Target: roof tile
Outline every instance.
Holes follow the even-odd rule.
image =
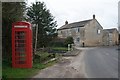
[[[92,20],[92,19],[88,20],[87,20],[76,22],[64,25],[57,30],[66,29],[78,27],[84,27],[88,22]]]

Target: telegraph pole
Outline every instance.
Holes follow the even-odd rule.
[[[37,41],[38,29],[38,24],[36,24],[35,35],[35,43],[34,54],[36,54],[37,46]]]
[[[37,48],[37,41],[38,29],[38,24],[36,22],[35,28],[36,26],[35,31],[35,39],[34,52],[34,56],[36,54]],[[37,2],[37,0],[34,1]]]

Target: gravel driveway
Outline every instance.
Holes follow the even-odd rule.
[[[85,78],[84,72],[84,68],[83,57],[84,51],[82,51],[79,55],[72,57],[63,57],[61,61],[54,65],[50,67],[44,69],[40,71],[37,75],[33,76],[33,78]]]

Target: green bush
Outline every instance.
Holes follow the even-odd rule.
[[[69,45],[67,44],[73,44],[74,42],[73,41],[73,37],[70,37],[70,36],[66,38],[64,43],[66,47],[67,46]]]
[[[54,54],[50,54],[46,52],[39,52],[41,51],[37,52],[37,54],[36,54],[34,59],[34,63],[42,63],[49,60],[53,58],[55,58],[55,54],[53,53]]]
[[[52,47],[65,47],[64,42],[60,41],[53,41],[51,42],[50,42],[49,46]]]

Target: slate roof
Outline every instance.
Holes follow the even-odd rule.
[[[104,29],[104,31],[109,31],[107,32],[112,33],[116,30],[118,29],[114,28],[111,28],[113,29]]]
[[[93,20],[94,19],[91,19],[87,20],[76,22],[64,25],[57,30],[59,30],[72,28],[79,27],[83,27],[89,22]]]

